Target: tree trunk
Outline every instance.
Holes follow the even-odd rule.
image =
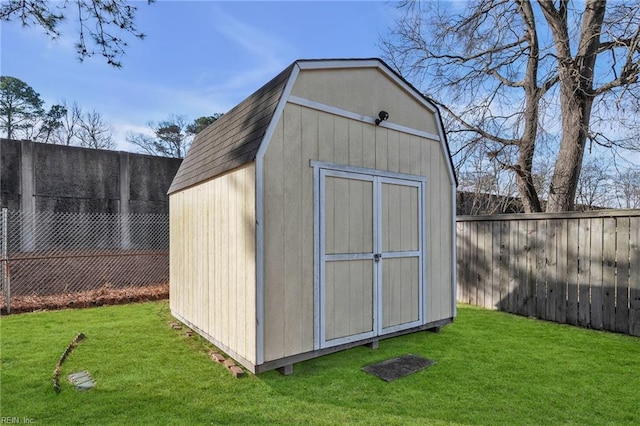
[[[539,102],[542,91],[538,86],[539,44],[535,21],[535,15],[529,1],[520,1],[519,6],[519,11],[526,25],[527,35],[529,42],[529,53],[523,86],[526,95],[525,99],[524,120],[524,130],[519,143],[519,150],[517,164],[515,168],[516,178],[516,184],[526,213],[542,212],[541,205],[533,180],[533,163],[535,151],[535,145],[538,133],[539,109]]]
[[[582,164],[589,125],[594,93],[593,86],[593,79],[600,40],[600,35],[606,7],[606,0],[588,0],[585,5],[579,42],[575,57],[571,56],[570,38],[567,20],[567,0],[561,1],[557,10],[551,0],[541,0],[540,4],[544,15],[548,22],[554,39],[558,61],[558,71],[560,87],[560,104],[562,119],[562,134],[559,151],[549,192],[549,197],[546,212],[570,211],[574,209],[576,190]]]
[[[7,111],[7,125],[6,129],[7,135],[7,139],[12,139],[13,137],[13,125],[12,121],[13,119],[12,114],[11,107],[10,105]]]
[[[532,168],[534,154],[535,140],[523,140],[519,148],[518,163],[516,169],[516,183],[523,205],[524,211],[527,213],[541,212],[542,210],[538,195],[533,181]]]
[[[554,170],[549,192],[549,197],[546,212],[554,212],[571,211],[575,209],[575,202],[576,190],[582,166],[591,109],[591,99],[565,99],[561,94],[563,131],[560,145],[560,149]]]

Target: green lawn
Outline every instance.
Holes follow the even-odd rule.
[[[1,318],[1,417],[27,418],[38,424],[374,424],[386,425],[425,424],[640,424],[640,339],[543,322],[460,305],[458,319],[438,334],[424,332],[382,341],[378,350],[361,347],[295,365],[293,376],[284,377],[275,372],[235,379],[225,369],[209,360],[207,342],[172,329],[166,301],[99,308],[36,313]],[[435,359],[439,364],[389,384],[360,370],[362,366],[408,353]],[[61,377],[62,393],[54,393],[51,374],[61,354],[79,331],[87,336],[65,361]],[[96,388],[84,393],[75,391],[65,376],[78,370],[88,370],[97,382]]]

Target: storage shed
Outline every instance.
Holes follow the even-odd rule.
[[[455,318],[455,200],[456,180],[439,113],[433,103],[379,59],[298,60],[198,135],[170,186],[170,312],[254,373],[277,368],[290,372],[294,363],[346,348],[405,333],[440,327]]]

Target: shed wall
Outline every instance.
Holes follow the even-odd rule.
[[[425,321],[430,322],[453,317],[452,245],[453,241],[453,188],[456,184],[450,180],[447,171],[448,160],[439,142],[289,103],[285,108],[278,122],[264,157],[264,362],[314,350],[314,272],[313,173],[308,160],[315,160],[347,165],[423,176],[427,178],[427,193],[424,222],[427,237],[425,278],[427,282],[425,298],[427,308]],[[423,118],[422,128],[437,134],[437,129],[425,124],[436,119],[412,99]],[[312,97],[315,91],[297,89],[299,80],[294,87],[297,96]],[[363,113],[362,107],[354,104],[351,111]],[[330,102],[330,99],[309,98],[317,102]],[[392,121],[400,121],[402,115],[398,114]],[[390,90],[388,97],[397,98]],[[307,72],[301,72],[299,78],[303,78]],[[357,94],[368,93],[362,89]]]
[[[250,163],[226,174],[171,195],[170,200],[170,303],[172,312],[214,339],[216,344],[225,350],[229,350],[252,363],[256,364],[255,223],[255,163]]]

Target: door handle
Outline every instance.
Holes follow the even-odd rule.
[[[382,256],[382,254],[376,253],[378,254],[374,254],[374,258],[375,262],[379,262],[381,260]]]

